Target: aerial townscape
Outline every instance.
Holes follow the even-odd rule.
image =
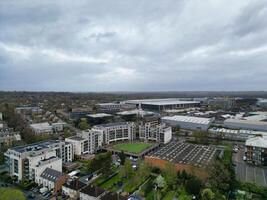
[[[100,93],[55,93],[45,92],[41,93],[31,92],[1,92],[0,100],[1,168],[0,177],[2,188],[11,193],[15,190],[28,199],[79,199],[84,200],[99,199],[118,200],[165,199],[267,199],[267,99],[256,97],[250,95],[267,96],[266,92],[260,92],[253,94],[224,93],[220,96],[213,92],[203,92],[200,97],[192,93],[132,93],[128,94]]]
[[[267,200],[267,0],[70,0],[0,0],[0,200]]]

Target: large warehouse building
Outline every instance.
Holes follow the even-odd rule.
[[[163,122],[173,127],[180,126],[180,128],[184,129],[193,130],[203,130],[207,131],[214,119],[212,118],[205,118],[186,116],[181,116],[177,115],[175,116],[167,116],[162,118],[162,122]]]
[[[244,114],[240,114],[235,116],[235,117],[227,119],[224,121],[224,125],[229,128],[236,129],[244,129],[258,131],[267,131],[267,112],[252,112],[254,113]]]
[[[153,111],[160,112],[167,110],[174,109],[180,109],[196,107],[200,106],[200,102],[198,101],[182,101],[178,99],[174,98],[168,98],[164,99],[147,99],[133,100],[129,100],[124,103],[129,104],[136,105],[136,107],[142,106],[140,107],[145,110],[149,110]]]

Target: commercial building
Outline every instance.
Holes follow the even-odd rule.
[[[267,131],[267,121],[250,120],[246,119],[227,119],[224,121],[224,125],[229,128],[238,129],[245,129],[259,131]]]
[[[143,117],[139,125],[139,139],[146,141],[144,142],[150,141],[154,141],[162,143],[167,143],[171,140],[172,136],[172,129],[171,127],[167,127],[164,123],[160,123],[160,119],[156,116],[151,116],[153,117]]]
[[[42,185],[44,187],[48,188],[49,190],[53,190],[53,193],[56,193],[62,190],[62,186],[67,182],[68,178],[69,177],[65,174],[59,171],[55,170],[51,168],[46,168],[41,174],[36,181],[38,185]]]
[[[134,122],[119,122],[117,123],[113,123],[105,124],[94,126],[92,130],[102,133],[103,139],[103,143],[105,144],[109,144],[113,142],[129,140],[130,141],[135,139],[136,137],[136,127]]]
[[[208,99],[208,105],[211,107],[215,107],[213,108],[228,110],[233,108],[235,104],[235,99],[233,98],[214,98],[212,99]]]
[[[97,107],[100,112],[114,113],[120,111],[122,107],[123,106],[119,103],[99,103],[98,105],[97,103]]]
[[[149,99],[131,100],[125,101],[126,104],[132,104],[137,106],[135,107],[140,107],[145,110],[149,110],[159,112],[159,113],[166,110],[175,109],[181,109],[194,107],[198,107],[200,106],[200,102],[196,101],[182,101],[178,99],[174,98],[168,98],[164,99]]]
[[[109,123],[107,122],[113,118],[113,116],[112,115],[105,113],[98,113],[94,114],[90,114],[86,115],[87,120],[90,125],[95,125]]]
[[[245,144],[246,148],[245,147],[246,160],[247,162],[252,164],[257,165],[267,166],[267,137],[257,136],[258,137],[253,137],[248,139]]]
[[[267,107],[267,99],[259,99],[257,103],[257,107],[258,106],[261,108],[266,109]]]
[[[47,167],[54,169],[58,171],[62,171],[62,162],[71,162],[73,159],[73,151],[72,146],[70,143],[54,140],[42,142],[29,145],[16,147],[8,149],[9,150],[5,153],[6,163],[9,170],[9,174],[12,176],[16,176],[19,180],[25,179],[36,180]]]
[[[167,116],[162,118],[161,120],[168,125],[174,127],[178,126],[183,129],[194,130],[202,130],[207,131],[211,124],[214,120],[213,118],[205,118],[186,116],[181,116],[177,115],[175,116]]]

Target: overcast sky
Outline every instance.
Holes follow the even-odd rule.
[[[131,0],[86,0],[82,1],[44,0],[0,0],[0,90],[63,91],[140,91],[231,90],[267,90],[267,0],[262,0]]]

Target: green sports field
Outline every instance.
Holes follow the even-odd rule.
[[[146,149],[152,146],[154,144],[148,143],[123,143],[121,144],[117,144],[113,146],[114,149],[126,152],[138,154],[145,150]]]

